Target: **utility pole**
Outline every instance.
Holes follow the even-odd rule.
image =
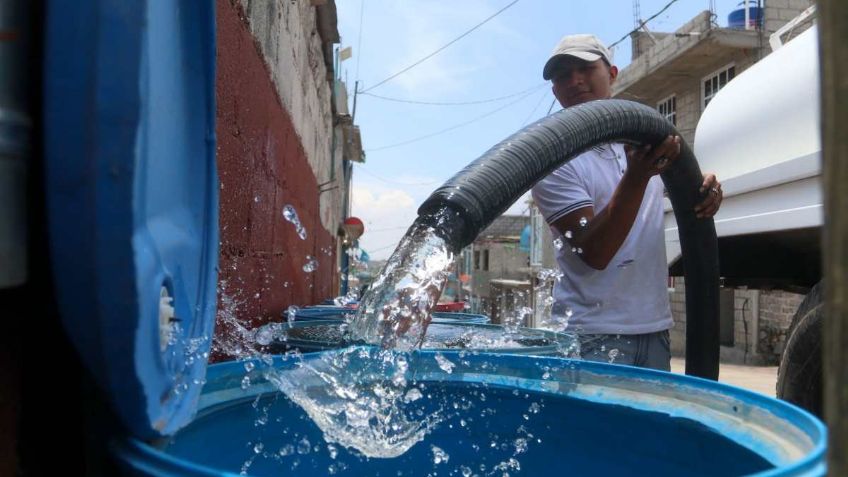
[[[351,119],[353,121],[355,121],[357,98],[359,90],[358,85],[359,81],[357,80],[355,83],[352,112]]]
[[[848,12],[842,0],[819,0],[818,15],[821,67],[821,92],[822,145],[825,217],[823,244],[826,293],[823,345],[824,349],[824,403],[829,435],[828,452],[828,474],[835,476],[848,476],[848,403],[848,350],[848,247],[848,197],[843,188],[848,181],[848,137],[843,133],[848,127],[848,50],[844,47],[848,42]]]
[[[639,29],[641,25],[640,0],[633,0],[633,11],[634,25],[634,29]]]

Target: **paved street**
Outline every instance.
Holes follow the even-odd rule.
[[[750,366],[722,363],[720,366],[720,374],[719,381],[725,383],[754,391],[771,397],[775,397],[775,388],[777,377],[777,366]],[[685,360],[681,358],[672,358],[671,367],[673,372],[683,374],[685,367]]]

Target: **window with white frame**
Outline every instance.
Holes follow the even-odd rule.
[[[714,96],[730,81],[735,77],[735,65],[732,64],[704,78],[702,89],[702,109],[706,107]]]
[[[676,95],[673,95],[661,101],[657,105],[657,109],[661,115],[674,125],[676,126]]]

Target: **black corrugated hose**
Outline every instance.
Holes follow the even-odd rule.
[[[432,193],[419,209],[417,222],[433,224],[456,252],[472,242],[479,233],[536,183],[558,167],[592,146],[612,142],[659,145],[667,136],[678,134],[673,126],[652,108],[630,101],[609,99],[594,101],[571,107],[542,119],[507,138],[467,166]],[[703,178],[692,149],[681,140],[681,156],[661,176],[672,204],[677,222],[682,250],[686,288],[686,374],[714,380],[718,378],[719,344],[719,270],[717,241],[714,222],[711,218],[697,219],[693,208],[704,197],[698,192]]]

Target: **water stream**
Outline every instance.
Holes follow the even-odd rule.
[[[217,349],[246,359],[242,387],[246,389],[261,375],[301,408],[321,430],[330,450],[338,451],[338,446],[365,458],[393,458],[403,455],[441,425],[466,427],[470,418],[462,413],[478,404],[484,407],[480,419],[498,411],[486,403],[486,388],[474,391],[479,403],[458,404],[449,400],[436,400],[423,382],[415,381],[409,363],[417,358],[414,352],[424,344],[469,349],[472,355],[486,348],[534,346],[532,339],[522,335],[520,329],[535,312],[525,301],[513,303],[512,309],[504,311],[505,332],[492,337],[492,331],[477,333],[473,329],[445,339],[437,334],[427,343],[431,314],[447,281],[455,257],[450,247],[434,227],[417,222],[410,229],[360,302],[356,313],[346,324],[332,328],[350,342],[368,344],[373,346],[353,347],[322,355],[320,359],[302,360],[297,351],[288,354],[287,359],[295,359],[298,365],[285,371],[275,366],[266,349],[274,342],[284,342],[298,329],[293,327],[297,310],[293,306],[286,323],[273,323],[254,329],[239,323],[234,315],[240,300],[223,295],[220,320],[226,329],[225,338],[217,340]],[[520,468],[518,458],[524,444],[519,435],[519,446],[504,445],[504,460],[486,470],[488,475],[505,475]],[[439,353],[430,356],[439,370],[449,374],[468,364],[464,360],[452,361]],[[283,217],[294,225],[299,236],[307,235],[292,206],[286,206]],[[447,466],[451,457],[437,446],[432,444],[433,466]],[[256,457],[267,453],[261,442],[255,442],[252,454],[241,469],[245,474]],[[544,295],[556,273],[547,273],[536,298],[549,305]],[[304,273],[309,273],[320,265],[315,257],[305,257]],[[562,332],[567,325],[548,318],[541,323]],[[458,462],[452,475],[473,475],[468,467]],[[338,305],[353,301],[352,295],[335,299]],[[257,425],[268,425],[261,417],[262,410]],[[493,442],[500,446],[499,436],[492,436]],[[298,442],[291,442],[291,449],[298,449]],[[281,459],[285,448],[273,458]],[[539,404],[528,402],[533,410]],[[337,473],[340,467],[327,470]],[[563,351],[575,342],[569,341]],[[541,380],[545,371],[539,370]]]
[[[409,350],[419,347],[423,342],[432,311],[439,298],[447,280],[454,256],[445,240],[438,235],[433,227],[416,223],[411,227],[387,262],[383,270],[361,301],[357,315],[350,327],[353,338],[388,349]]]

